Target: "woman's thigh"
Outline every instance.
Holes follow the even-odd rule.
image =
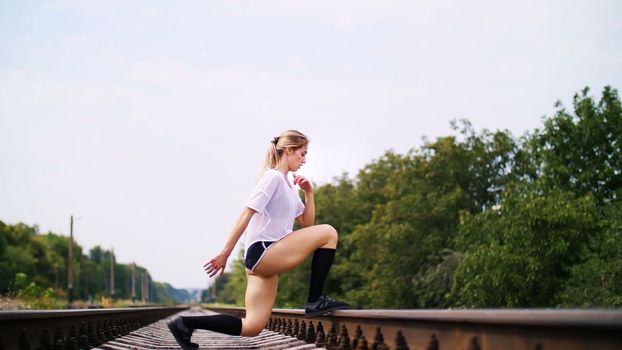
[[[295,231],[278,241],[272,244],[267,250],[263,258],[254,271],[258,275],[269,276],[288,271],[299,265],[313,252],[320,247],[331,248],[335,249],[337,242],[337,233],[333,227],[329,225],[318,225],[305,228]]]
[[[243,319],[242,336],[254,336],[258,335],[268,322],[276,299],[278,284],[278,275],[274,275],[269,277],[260,276],[253,273],[247,273],[247,284],[245,300],[246,317]]]

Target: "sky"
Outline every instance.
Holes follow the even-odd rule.
[[[151,0],[33,1],[0,1],[0,222],[38,225],[40,231],[68,235],[70,216],[75,215],[74,236],[86,251],[97,245],[114,250],[118,263],[136,263],[149,269],[153,279],[180,288],[204,287],[210,282],[201,266],[221,250],[256,181],[270,140],[286,129],[299,129],[311,138],[307,162],[298,172],[320,186],[345,172],[351,175],[389,150],[401,153],[422,146],[423,140],[454,134],[449,121],[465,118],[478,130],[508,129],[516,137],[541,126],[543,117],[553,115],[557,99],[570,108],[573,95],[588,85],[597,98],[605,85],[622,89],[622,2],[616,0],[494,1],[155,1]]]

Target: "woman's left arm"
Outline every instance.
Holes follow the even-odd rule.
[[[298,184],[300,188],[304,191],[305,195],[305,208],[302,214],[296,218],[296,221],[300,227],[304,228],[306,227],[313,226],[315,221],[315,205],[313,188],[311,182],[303,176],[294,175],[294,184]]]

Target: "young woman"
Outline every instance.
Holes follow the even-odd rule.
[[[309,140],[305,135],[295,130],[288,130],[272,140],[267,154],[263,173],[237,221],[222,252],[203,266],[210,277],[223,274],[228,258],[242,234],[246,231],[245,248],[245,263],[247,275],[247,286],[245,298],[246,317],[242,319],[227,315],[176,317],[168,322],[168,326],[178,342],[184,349],[197,349],[197,344],[189,342],[194,329],[205,329],[233,335],[257,336],[267,324],[277,295],[278,275],[299,265],[313,252],[309,295],[305,307],[306,316],[317,316],[336,310],[348,308],[348,304],[328,298],[322,294],[324,283],[334,259],[338,238],[336,230],[330,225],[314,225],[315,217],[314,193],[311,182],[303,176],[293,174],[293,184],[289,181],[288,174],[298,170],[305,162]],[[296,185],[305,192],[305,204],[300,198]],[[302,228],[292,232],[294,221]]]

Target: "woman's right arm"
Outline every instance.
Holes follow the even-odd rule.
[[[228,240],[220,254],[219,254],[204,265],[204,269],[211,278],[220,272],[221,277],[224,272],[228,258],[232,252],[239,239],[247,227],[252,217],[257,212],[254,210],[246,207],[242,212],[236,222],[229,236]]]

